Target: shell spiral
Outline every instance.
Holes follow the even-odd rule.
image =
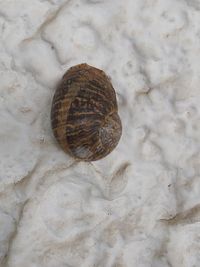
[[[117,145],[120,139],[122,132],[122,126],[118,111],[116,96],[115,92],[110,80],[103,71],[94,67],[84,64],[80,64],[70,68],[64,75],[63,78],[54,95],[51,110],[51,122],[54,135],[56,139],[64,151],[76,158],[87,161],[92,161],[100,159],[109,154]]]

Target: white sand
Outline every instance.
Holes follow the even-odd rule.
[[[0,0],[0,182],[0,267],[200,267],[200,0],[194,0],[24,0]],[[60,149],[52,135],[49,117],[52,97],[57,84],[66,70],[73,65],[85,62],[103,69],[110,76],[117,93],[120,114],[123,125],[123,135],[116,150],[104,159],[93,163],[77,163]]]

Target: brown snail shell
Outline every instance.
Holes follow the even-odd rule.
[[[103,71],[94,67],[84,64],[80,64],[70,68],[64,75],[60,85],[58,87],[53,98],[51,113],[51,120],[53,132],[56,139],[65,152],[76,158],[87,161],[92,161],[100,159],[109,154],[117,145],[122,133],[122,128],[121,121],[118,114],[118,110],[116,96],[115,92],[110,80]]]

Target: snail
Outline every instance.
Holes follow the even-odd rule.
[[[54,135],[63,150],[75,158],[86,161],[93,161],[98,160],[108,155],[117,145],[120,139],[122,132],[122,126],[120,118],[118,114],[118,109],[115,91],[108,76],[101,70],[84,63],[71,67],[64,75],[60,84],[57,88],[53,98],[51,112],[51,124]]]

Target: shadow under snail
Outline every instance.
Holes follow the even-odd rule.
[[[70,68],[64,75],[60,84],[57,89],[53,98],[51,113],[51,122],[54,135],[56,139],[64,151],[68,153],[75,158],[86,161],[93,161],[101,159],[110,153],[117,145],[122,133],[122,126],[120,118],[118,114],[118,109],[115,91],[110,80],[105,73],[101,70],[86,64],[80,64]]]

